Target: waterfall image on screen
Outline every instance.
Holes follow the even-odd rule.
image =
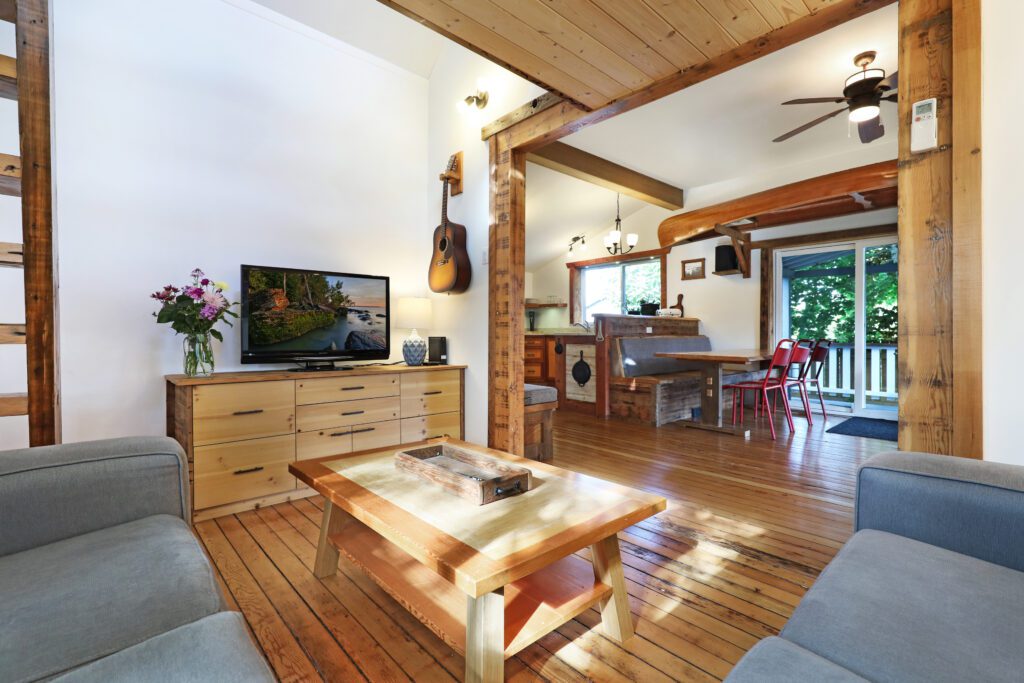
[[[377,278],[298,271],[251,268],[243,285],[247,288],[248,318],[248,345],[251,352],[301,352],[312,353],[358,351],[384,351],[387,347],[387,281]]]

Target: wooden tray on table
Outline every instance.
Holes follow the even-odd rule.
[[[451,493],[478,505],[483,505],[529,491],[532,482],[530,470],[495,459],[478,452],[449,443],[441,443],[418,448],[395,452],[395,467],[410,472],[427,481],[438,485]]]

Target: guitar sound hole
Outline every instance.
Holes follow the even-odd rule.
[[[443,253],[448,251],[449,241],[447,237],[442,237],[438,243],[438,250]]]

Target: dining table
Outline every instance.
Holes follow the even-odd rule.
[[[737,365],[754,366],[771,358],[772,351],[742,349],[744,350],[665,352],[657,352],[654,356],[699,363],[701,368],[701,412],[700,419],[683,420],[679,422],[688,427],[748,437],[751,430],[743,425],[727,425],[723,423],[722,377],[724,365]]]

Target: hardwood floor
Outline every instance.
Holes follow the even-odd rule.
[[[761,638],[777,633],[813,580],[850,534],[856,466],[872,454],[895,448],[893,443],[826,433],[819,417],[813,428],[798,419],[795,435],[782,428],[778,443],[769,441],[766,425],[757,427],[749,440],[669,425],[658,429],[560,411],[555,415],[555,465],[666,495],[669,509],[619,534],[637,636],[623,647],[601,634],[597,609],[588,611],[506,662],[507,681],[711,681],[723,678],[738,659]],[[318,497],[198,523],[195,527],[212,558],[233,607],[241,610],[273,669],[282,681],[462,681],[462,659],[343,557],[337,575],[319,581],[311,574],[323,500]]]

